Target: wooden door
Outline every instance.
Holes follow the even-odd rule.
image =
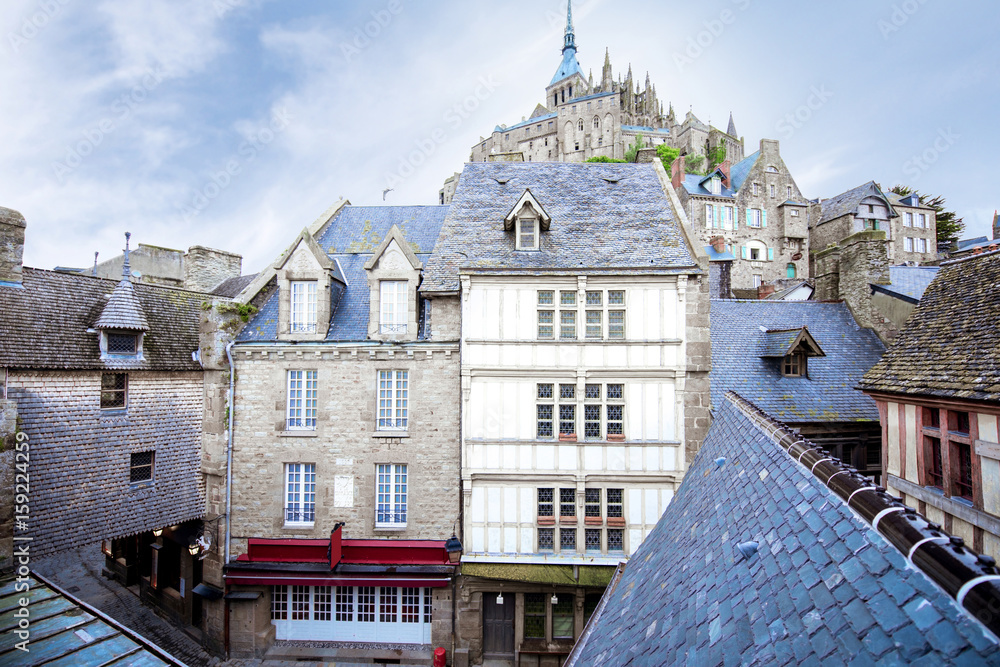
[[[498,593],[483,592],[483,649],[485,655],[498,657],[505,656],[514,656],[514,593],[509,593],[503,597],[503,604],[497,604]]]

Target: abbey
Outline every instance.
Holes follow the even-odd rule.
[[[648,74],[643,87],[633,76],[631,65],[624,80],[614,80],[609,51],[606,53],[600,81],[595,82],[592,71],[586,78],[579,63],[570,1],[561,63],[545,92],[545,103],[537,105],[531,116],[512,126],[498,125],[489,137],[483,137],[471,150],[470,162],[484,162],[506,154],[521,154],[513,159],[529,161],[583,162],[595,156],[621,160],[640,134],[646,146],[668,145],[678,149],[682,155],[704,156],[723,147],[727,157],[735,163],[744,158],[743,140],[737,136],[732,116],[726,131],[706,125],[691,112],[679,123],[671,104],[666,113]]]

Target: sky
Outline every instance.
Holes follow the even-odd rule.
[[[363,0],[348,3],[308,0],[4,0],[0,15],[0,206],[20,210],[27,220],[25,265],[90,267],[96,250],[104,260],[120,253],[128,230],[136,242],[181,249],[200,244],[243,254],[245,274],[259,271],[341,196],[355,205],[436,205],[443,181],[468,161],[471,147],[500,123],[512,125],[531,113],[560,62],[566,0],[455,1]],[[981,0],[841,0],[823,3],[777,0],[647,1],[575,0],[574,15],[580,65],[599,79],[607,47],[617,77],[630,67],[641,82],[648,71],[661,99],[725,129],[731,111],[749,156],[764,138],[780,139],[783,158],[805,196],[826,198],[874,179],[885,187],[902,182],[928,194],[942,195],[967,224],[963,237],[988,235],[1000,197],[995,181],[1000,93],[1000,3]]]

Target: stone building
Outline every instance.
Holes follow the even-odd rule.
[[[606,53],[600,80],[595,82],[592,71],[586,78],[579,63],[570,0],[561,61],[545,92],[545,103],[537,105],[530,116],[511,126],[501,125],[472,147],[470,162],[486,162],[491,155],[521,153],[526,162],[583,162],[594,157],[621,159],[641,134],[646,146],[671,145],[686,155],[705,155],[719,147],[724,148],[729,159],[735,162],[743,160],[743,140],[737,137],[734,123],[731,116],[727,132],[705,124],[691,112],[679,123],[671,105],[667,114],[647,73],[644,84],[633,77],[631,65],[624,79],[615,80],[609,52]]]
[[[909,505],[966,542],[975,551],[1000,558],[1000,348],[996,343],[997,323],[1000,319],[1000,250],[944,263],[900,334],[881,361],[865,375],[859,386],[879,404],[885,446],[883,460],[887,475],[883,485]]]
[[[743,160],[731,164],[728,160],[707,175],[686,174],[686,158],[678,158],[673,164],[672,181],[694,230],[703,245],[711,245],[716,237],[722,237],[727,250],[736,255],[731,270],[732,289],[753,289],[778,280],[809,278],[809,240],[808,226],[809,204],[803,196],[781,157],[779,141],[764,139],[760,141],[760,150]]]
[[[192,246],[186,251],[171,249],[140,243],[130,253],[129,260],[134,281],[206,293],[211,292],[227,281],[241,278],[242,257],[235,253],[198,246]],[[71,269],[67,271],[113,279],[121,275],[125,255],[120,255],[97,264],[91,270]]]
[[[205,607],[197,589],[205,574],[197,541],[208,543],[214,536],[208,519],[201,456],[207,386],[202,353],[212,348],[219,332],[204,314],[210,295],[131,282],[127,245],[118,281],[20,266],[26,225],[20,213],[0,208],[0,362],[5,380],[0,398],[7,423],[12,419],[19,438],[28,447],[30,484],[26,525],[16,531],[31,538],[31,553],[36,556],[104,540],[107,574],[137,591],[144,602],[158,608],[166,617],[206,630]]]
[[[422,291],[433,298],[461,298],[461,381],[463,554],[456,644],[477,664],[554,665],[570,651],[616,567],[639,547],[673,496],[708,427],[708,374],[710,370],[708,257],[688,232],[684,215],[660,161],[650,164],[581,164],[475,163],[467,165],[437,246],[428,263]]]
[[[428,295],[420,284],[449,207],[355,207],[341,201],[295,239],[285,252],[238,295],[236,302],[257,308],[230,351],[236,376],[231,451],[230,521],[226,577],[230,598],[230,656],[258,656],[277,640],[367,642],[409,645],[425,659],[431,646],[451,646],[453,566],[449,563],[448,539],[458,531],[460,501],[459,444],[459,301],[457,295]],[[366,660],[394,658],[392,652],[364,651]],[[308,657],[308,643],[289,648],[300,660]]]
[[[982,559],[925,518],[844,464],[831,460],[825,452],[737,394],[729,392],[717,409],[709,435],[675,498],[638,552],[623,566],[565,667],[657,665],[857,665],[862,664],[991,665],[999,662],[1000,584],[993,559]]]
[[[823,200],[813,206],[809,231],[811,247],[818,252],[859,232],[880,231],[886,235],[888,261],[892,264],[914,263],[924,264],[933,262],[937,259],[935,210],[921,204],[917,195],[900,196],[892,193],[885,194],[875,182],[870,182],[831,198]]]

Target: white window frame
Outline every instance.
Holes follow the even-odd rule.
[[[625,303],[626,297],[625,290],[612,290],[587,290],[584,299],[584,307],[583,330],[585,340],[625,340],[625,333],[626,308]]]
[[[914,252],[914,239],[911,237],[904,237],[904,251],[909,252]]]
[[[317,333],[317,289],[318,285],[316,281],[292,281],[290,288],[290,332],[295,333]]]
[[[914,217],[912,212],[905,212],[904,219],[904,226],[909,227],[914,227]]]
[[[918,217],[919,221],[920,225],[919,223],[920,228],[927,228],[927,214],[920,213]]]
[[[405,528],[407,523],[408,472],[406,464],[376,464],[376,528]]]
[[[609,440],[608,425],[612,424],[618,433],[612,434],[616,440],[624,440],[625,430],[625,388],[623,383],[589,383],[585,384],[583,403],[583,439],[588,441],[601,440]],[[616,418],[610,419],[613,410]],[[596,425],[596,434],[592,429]]]
[[[750,219],[748,222],[749,227],[758,229],[762,227],[762,209],[754,208],[749,209],[751,214]]]
[[[308,527],[315,525],[316,485],[316,464],[296,463],[286,463],[284,474],[284,523],[288,526],[297,526]]]
[[[919,248],[918,252],[924,253],[928,252],[928,240],[924,238],[920,238],[918,241],[918,248]]]
[[[286,430],[316,430],[318,383],[318,371],[298,370],[288,370],[286,385],[287,392],[286,401]]]
[[[540,222],[539,218],[521,217],[516,218],[516,250],[521,251],[538,251],[540,238]],[[529,226],[531,227],[530,232],[530,244],[525,244],[525,240],[528,238]]]
[[[760,274],[753,274],[754,288],[758,288],[762,285],[763,281],[763,276]]]
[[[726,230],[733,230],[735,227],[734,223],[735,217],[735,209],[731,206],[723,206],[723,213],[722,228]]]
[[[378,375],[377,416],[377,431],[401,431],[405,432],[408,428],[408,400],[409,396],[408,377],[408,370],[379,370]]]
[[[706,229],[714,228],[716,223],[714,215],[715,209],[715,205],[706,202],[705,207],[705,225]]]
[[[408,280],[381,280],[379,286],[380,310],[380,334],[407,334],[409,313]]]
[[[777,198],[776,197],[776,185],[774,184],[770,184],[769,187],[769,194],[771,199]]]

